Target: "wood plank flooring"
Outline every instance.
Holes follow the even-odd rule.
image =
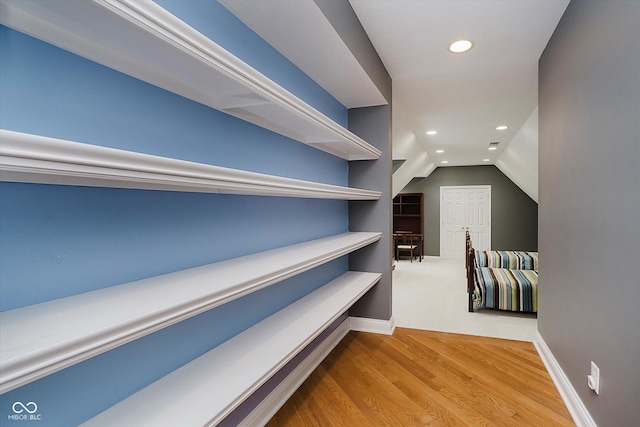
[[[471,426],[575,426],[566,408],[532,343],[466,335],[397,328],[393,336],[356,332],[350,332],[344,339],[318,367],[266,426],[272,427],[293,426]]]

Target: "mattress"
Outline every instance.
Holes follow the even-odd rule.
[[[538,272],[535,270],[524,270],[500,268],[480,267],[475,270],[475,283],[474,306],[478,308],[484,307],[510,311],[537,312],[537,298]]]

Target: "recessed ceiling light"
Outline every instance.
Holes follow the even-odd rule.
[[[497,150],[497,147],[495,146],[491,146],[487,149],[492,151],[494,150]]]
[[[433,130],[428,131],[426,132],[428,136],[429,135],[436,135],[437,133],[437,131]]]
[[[488,162],[491,160],[488,158],[483,159],[484,162]]]
[[[446,160],[441,161],[442,164],[446,164],[450,163]]]
[[[440,149],[435,151],[437,152],[435,153],[444,153],[444,150]]]
[[[473,46],[473,42],[472,42],[468,40],[460,40],[453,42],[449,47],[449,51],[453,53],[463,53],[469,51]]]
[[[504,130],[508,129],[508,126],[504,125],[499,125],[501,126],[497,126],[496,129],[497,130]]]

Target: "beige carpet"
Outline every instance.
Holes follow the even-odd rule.
[[[393,315],[397,326],[436,331],[459,333],[524,341],[533,341],[537,326],[537,320],[535,314],[506,312],[486,309],[468,314],[467,307],[466,279],[463,261],[440,259],[440,257],[425,257],[422,262],[403,260],[398,261],[393,272]]]

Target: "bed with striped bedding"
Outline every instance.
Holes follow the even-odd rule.
[[[502,251],[496,250],[476,251],[471,242],[469,231],[466,231],[466,255],[465,264],[467,279],[468,307],[469,313],[478,308],[489,308],[502,310],[526,312],[537,312],[538,258],[538,252],[522,251]]]
[[[485,267],[474,268],[474,275],[473,308],[490,308],[502,310],[526,312],[537,312],[537,294],[538,272],[534,270],[529,270]]]
[[[538,252],[520,251],[514,251],[510,250],[504,251],[495,251],[477,251],[475,255],[476,266],[480,267],[501,268],[521,270],[538,270]]]

